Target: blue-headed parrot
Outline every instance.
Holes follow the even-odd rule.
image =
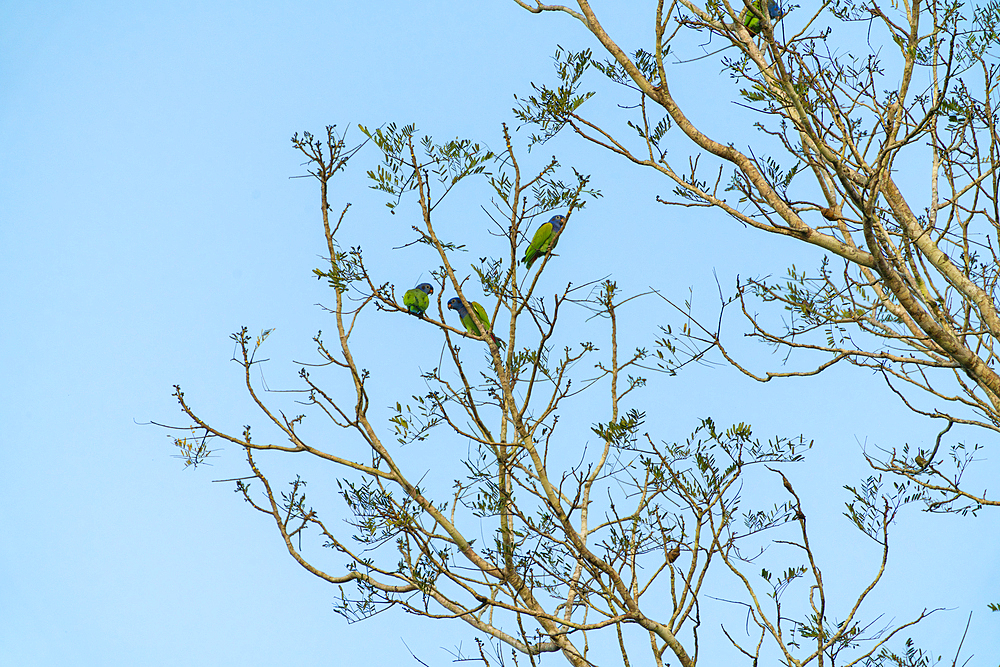
[[[763,25],[760,18],[754,12],[747,10],[743,23],[751,34],[756,36],[762,31]],[[778,1],[776,0],[768,0],[767,5],[769,17],[773,25],[784,13]],[[753,5],[759,12],[761,9],[761,0],[757,0]]]
[[[448,308],[456,311],[460,317],[461,322],[468,332],[474,336],[483,337],[484,333],[489,333],[498,347],[503,348],[505,343],[492,333],[488,316],[482,305],[477,302],[470,302],[470,305],[475,313],[478,322],[474,321],[472,316],[462,303],[460,297],[452,297],[447,304]]]
[[[547,222],[541,225],[534,235],[531,242],[527,248],[522,262],[526,264],[526,268],[530,269],[534,261],[541,255],[547,254],[555,245],[558,239],[557,235],[566,221],[565,217],[561,215],[555,215]]]
[[[432,285],[427,283],[421,283],[414,288],[407,291],[403,297],[403,304],[407,307],[410,314],[422,318],[429,305],[429,295],[434,294],[434,289]]]

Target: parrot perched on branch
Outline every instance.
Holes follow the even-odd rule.
[[[410,314],[421,318],[429,305],[429,295],[434,294],[434,289],[432,285],[427,283],[421,283],[414,288],[407,291],[403,297],[403,304],[407,307]]]
[[[541,225],[534,235],[531,242],[526,250],[522,262],[526,264],[526,268],[530,269],[534,261],[541,255],[546,255],[555,245],[558,239],[557,236],[566,221],[565,217],[561,215],[555,215],[547,222]]]
[[[753,11],[747,10],[746,15],[743,21],[744,25],[752,35],[758,35],[763,29],[763,25],[761,20]],[[784,13],[778,1],[776,0],[768,0],[767,4],[768,14],[772,24],[779,20]],[[753,5],[756,10],[761,11],[761,0],[757,0]]]
[[[460,297],[452,297],[447,304],[448,308],[457,312],[465,329],[474,336],[483,337],[487,333],[491,336],[498,348],[504,348],[504,343],[497,336],[492,333],[488,316],[482,305],[477,302],[470,302],[470,306],[474,312],[478,322],[474,321],[472,316],[462,303]]]

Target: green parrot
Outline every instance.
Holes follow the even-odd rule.
[[[530,269],[533,263],[539,256],[547,254],[555,245],[558,239],[557,236],[566,220],[565,216],[559,215],[555,215],[547,222],[540,226],[534,235],[531,242],[526,250],[522,262],[526,264],[526,268]]]
[[[743,23],[751,34],[757,36],[763,29],[763,25],[759,17],[751,11],[747,10]],[[768,14],[772,24],[781,18],[784,13],[780,4],[775,0],[768,0],[767,4]],[[754,4],[755,9],[761,12],[761,0],[757,0]]]
[[[452,297],[447,304],[448,308],[456,311],[459,315],[462,323],[468,333],[478,337],[484,337],[485,332],[490,334],[498,348],[502,349],[505,345],[497,336],[492,333],[488,316],[482,305],[477,302],[469,302],[476,316],[478,322],[474,321],[472,316],[462,303],[460,297]]]
[[[414,288],[407,291],[403,297],[403,304],[407,307],[410,314],[422,318],[429,305],[429,295],[434,294],[434,289],[432,285],[427,283],[421,283]]]

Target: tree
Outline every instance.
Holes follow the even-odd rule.
[[[933,611],[886,623],[873,597],[887,569],[891,526],[904,505],[918,499],[931,511],[964,512],[998,503],[963,486],[963,474],[979,449],[944,440],[952,427],[998,431],[1000,389],[992,358],[999,320],[993,298],[998,180],[994,112],[997,5],[968,11],[958,5],[828,3],[801,20],[799,7],[774,16],[753,4],[656,2],[651,46],[626,53],[603,28],[589,2],[578,0],[578,9],[514,0],[532,13],[564,13],[582,22],[610,56],[557,50],[558,86],[537,85],[515,112],[539,145],[566,128],[619,157],[668,177],[675,196],[664,204],[720,210],[747,226],[820,248],[830,254],[814,275],[792,267],[786,280],[741,280],[721,308],[738,307],[758,340],[824,357],[805,370],[759,372],[731,353],[720,326],[705,325],[681,305],[688,326],[621,354],[621,334],[636,305],[670,297],[621,293],[613,280],[592,276],[545,299],[562,261],[553,249],[526,272],[518,263],[535,227],[553,213],[565,213],[564,235],[600,193],[582,173],[518,156],[504,127],[504,150],[496,154],[467,139],[438,144],[409,126],[363,130],[381,160],[368,176],[387,195],[390,212],[415,211],[411,245],[434,253],[434,300],[421,320],[410,318],[394,285],[369,270],[360,247],[341,247],[349,207],[335,215],[328,184],[359,153],[331,128],[319,139],[307,133],[292,139],[318,183],[328,264],[316,272],[331,287],[334,339],[314,338],[322,365],[342,374],[333,389],[301,367],[305,413],[295,416],[260,392],[250,373],[269,334],[235,333],[247,391],[282,445],[219,429],[176,389],[190,435],[175,440],[189,464],[203,463],[218,438],[242,447],[252,476],[235,483],[248,504],[272,518],[292,558],[319,578],[343,587],[339,611],[353,620],[396,606],[433,619],[459,619],[534,665],[537,656],[557,652],[571,665],[599,664],[613,649],[625,665],[646,650],[645,663],[695,665],[714,626],[749,663],[927,665],[930,657],[906,635]],[[810,449],[803,436],[759,440],[745,423],[722,428],[705,418],[686,439],[652,435],[632,401],[658,372],[674,373],[714,353],[757,380],[815,375],[842,361],[879,372],[913,411],[946,422],[929,449],[867,456],[875,471],[896,475],[891,484],[878,474],[850,487],[846,516],[879,549],[870,578],[854,590],[830,590],[806,520],[809,512],[785,470]],[[393,404],[390,438],[373,414],[370,376],[351,336],[369,318],[400,321],[438,331],[447,362],[420,373],[427,390],[407,400],[377,394],[375,405]],[[738,98],[763,135],[748,152],[689,117],[669,87],[667,56],[681,56],[680,73],[721,66],[730,78],[716,77],[720,99]],[[489,185],[492,244],[478,263],[463,269],[466,234],[434,226],[446,196],[482,181]],[[306,503],[306,480],[297,476],[283,494],[261,460],[263,454],[305,453],[335,468],[350,530],[338,528],[339,509]],[[630,140],[582,115],[583,104],[602,97],[582,88],[592,72],[627,88]],[[428,463],[410,460],[408,446],[442,453],[451,442],[469,442],[463,475],[451,484],[424,478]],[[472,333],[447,316],[446,293],[470,309],[479,291],[494,332]],[[826,45],[854,32],[872,33],[872,54],[841,54]],[[344,437],[325,447],[304,426],[307,415],[321,416]],[[670,156],[677,135],[700,151],[682,170]],[[743,616],[732,620],[708,591],[721,583]],[[570,418],[576,401],[606,389],[601,415],[590,406]],[[707,33],[726,47],[691,63]],[[923,163],[930,178],[926,202],[910,180]],[[756,302],[781,305],[791,320],[755,313]],[[600,445],[591,452],[572,429],[585,423]],[[880,42],[898,46],[899,58],[887,65],[878,53]],[[752,481],[768,500],[747,500],[742,490]],[[331,551],[300,546],[311,534]]]
[[[756,439],[746,423],[723,428],[703,418],[681,442],[659,439],[644,430],[646,415],[625,400],[646,386],[649,372],[680,370],[666,356],[641,346],[627,353],[620,349],[621,329],[634,305],[653,295],[624,296],[611,279],[566,287],[549,299],[538,296],[561,261],[553,249],[525,272],[519,263],[535,220],[565,210],[564,234],[599,193],[584,174],[565,175],[556,158],[528,173],[504,128],[505,151],[495,154],[468,139],[437,143],[410,127],[388,126],[363,133],[380,152],[380,164],[368,174],[393,211],[418,210],[411,246],[430,248],[441,264],[432,273],[435,301],[419,320],[410,316],[393,286],[372,276],[360,247],[341,248],[350,205],[335,215],[328,184],[357,152],[330,126],[323,138],[305,133],[292,139],[320,187],[320,205],[329,264],[315,273],[332,289],[333,342],[315,336],[321,366],[337,371],[341,386],[326,387],[305,364],[300,371],[305,412],[295,416],[261,392],[251,375],[270,331],[253,338],[246,329],[234,334],[246,389],[278,443],[252,435],[250,425],[237,435],[216,427],[175,387],[190,435],[174,439],[188,463],[197,466],[210,455],[217,439],[241,446],[251,475],[234,482],[251,507],[271,517],[289,553],[300,565],[324,581],[341,587],[340,614],[359,620],[394,606],[434,619],[461,619],[485,637],[536,664],[537,655],[559,653],[572,665],[600,664],[612,650],[625,665],[647,650],[643,663],[698,665],[704,608],[735,604],[754,629],[750,638],[722,627],[734,648],[755,662],[773,656],[790,664],[857,662],[906,665],[889,649],[932,612],[925,610],[902,622],[881,625],[870,600],[886,570],[890,529],[901,507],[913,498],[901,487],[885,490],[874,477],[853,491],[848,518],[879,547],[870,578],[853,591],[838,590],[831,600],[807,526],[807,510],[782,467],[800,460],[811,445],[803,437]],[[355,354],[354,330],[369,316],[438,330],[448,363],[421,373],[427,392],[394,404],[390,433],[373,419],[370,374]],[[493,192],[489,213],[502,254],[461,269],[462,238],[445,238],[434,224],[439,206],[450,193],[484,178]],[[338,508],[315,507],[306,500],[307,480],[297,475],[282,493],[260,458],[268,453],[308,454],[334,468],[348,528],[341,528]],[[445,295],[453,291],[468,309],[475,286],[482,289],[487,313],[501,339],[455,326],[446,319]],[[457,442],[469,442],[463,475],[450,484],[421,478],[435,466],[408,458],[406,446],[437,454]],[[746,502],[741,489],[749,482],[771,490],[765,504]],[[307,415],[320,416],[338,435],[311,433],[304,426]],[[582,448],[572,425],[587,423],[599,446]],[[716,603],[705,590],[725,576],[730,600]],[[587,331],[562,324],[575,307],[589,316]],[[577,408],[579,398],[607,390],[599,417],[591,404]],[[606,343],[568,342],[597,332]],[[903,647],[919,660],[923,651],[907,643]]]
[[[913,451],[906,447],[869,456],[874,470],[892,473],[921,488],[929,510],[964,512],[1000,502],[962,484],[964,474],[981,447],[941,441],[954,424],[969,426],[972,433],[1000,432],[1000,376],[995,365],[1000,322],[995,290],[1000,273],[997,245],[1000,228],[1000,147],[996,110],[1000,68],[996,63],[1000,4],[969,6],[959,2],[892,2],[837,0],[814,7],[790,7],[776,19],[749,2],[656,2],[650,9],[650,43],[629,53],[606,31],[590,1],[578,0],[578,9],[527,0],[513,0],[529,12],[568,14],[594,35],[609,58],[599,59],[590,52],[557,52],[559,86],[539,86],[519,103],[518,118],[540,128],[533,141],[542,143],[565,128],[625,160],[663,175],[674,188],[667,205],[717,209],[748,227],[790,239],[787,278],[740,280],[721,308],[738,307],[748,323],[750,336],[817,361],[800,370],[758,371],[728,352],[720,325],[697,324],[686,336],[698,358],[715,348],[727,362],[758,381],[814,375],[842,362],[877,371],[913,412],[945,422],[932,449]],[[580,107],[595,93],[580,91],[590,70],[629,90],[624,99],[611,93],[617,105],[635,110],[624,131],[588,120]],[[670,83],[686,76],[697,76],[704,96],[738,100],[726,129],[706,128],[671,91]],[[828,253],[815,271],[796,269],[795,244],[813,245]],[[739,129],[752,125],[764,135],[743,151],[733,141],[746,141]],[[755,309],[759,303],[781,305],[788,319],[760,316]],[[685,144],[698,153],[682,165],[668,154]],[[725,45],[705,55],[704,35]],[[751,14],[762,22],[758,35],[745,29]],[[660,344],[673,352],[677,337],[666,335]]]

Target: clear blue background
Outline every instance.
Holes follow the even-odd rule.
[[[338,592],[292,562],[267,517],[255,513],[219,479],[245,474],[239,450],[225,448],[209,469],[183,470],[165,432],[147,422],[182,424],[170,387],[179,382],[203,415],[235,432],[256,418],[243,395],[229,334],[246,324],[253,333],[274,326],[264,373],[271,388],[294,387],[294,361],[312,361],[310,336],[333,323],[316,305],[330,294],[310,273],[325,252],[315,184],[307,179],[288,138],[296,131],[409,121],[441,140],[463,135],[501,147],[500,122],[517,126],[509,110],[532,81],[551,81],[555,46],[599,48],[578,24],[564,16],[532,16],[508,2],[297,3],[105,2],[7,3],[0,9],[0,501],[0,665],[410,664],[405,642],[429,664],[447,664],[456,645],[474,650],[469,630],[459,622],[430,622],[394,611],[352,626],[331,611]],[[809,505],[828,585],[859,580],[876,568],[874,553],[842,517],[843,489],[867,475],[860,447],[927,445],[937,428],[906,413],[876,376],[847,368],[808,380],[755,384],[728,367],[695,368],[676,378],[658,378],[637,401],[662,439],[680,439],[708,414],[722,424],[747,420],[761,436],[804,434],[818,445],[806,464],[788,470]],[[740,227],[711,211],[664,208],[653,200],[673,187],[566,136],[524,157],[526,166],[542,166],[552,151],[593,178],[606,195],[574,219],[574,233],[560,242],[560,279],[581,282],[610,275],[630,294],[654,285],[680,303],[693,285],[696,305],[710,313],[716,296],[714,273],[727,288],[736,276],[781,273],[789,263],[815,264],[818,254]],[[1000,649],[1000,625],[984,604],[1000,599],[996,510],[977,519],[929,517],[910,507],[897,531],[887,576],[875,607],[902,621],[928,605],[955,609],[932,619],[918,635],[938,651],[952,656],[969,611],[976,610],[963,656],[977,654],[972,664],[994,664]],[[408,238],[405,212],[392,217],[362,179],[377,157],[368,151],[335,183],[334,207],[353,202],[344,244],[364,243],[373,267],[405,290],[427,274],[421,255],[390,252]],[[376,410],[421,390],[411,371],[437,364],[441,340],[406,318],[375,318],[362,363],[375,370]],[[760,136],[726,122],[733,109],[704,94],[702,81],[678,78],[673,89],[692,112],[742,146]],[[473,188],[439,213],[450,234],[484,240],[487,221]],[[653,298],[629,311],[631,345],[645,344],[672,316]],[[606,26],[632,48],[645,33],[644,17],[615,15]],[[397,376],[375,357],[379,349],[400,351],[413,363]],[[773,369],[781,360],[762,348],[743,346],[756,370]],[[703,646],[705,664],[731,664],[732,649]],[[280,481],[298,471],[298,460],[273,461]],[[987,488],[998,467],[988,461],[977,483]],[[729,331],[736,346],[742,329],[734,316]],[[672,157],[681,159],[688,147],[678,140]],[[778,486],[761,496],[783,500]],[[312,477],[317,494],[331,493]]]

